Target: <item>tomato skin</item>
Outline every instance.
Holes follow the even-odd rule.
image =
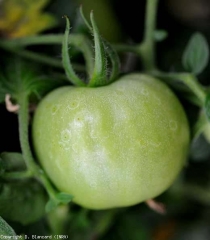
[[[42,100],[35,113],[33,124],[33,142],[37,157],[50,178],[59,190],[74,195],[74,202],[82,206],[92,209],[103,209],[133,205],[157,196],[167,189],[173,182],[185,164],[188,152],[189,142],[189,132],[188,123],[183,109],[177,98],[167,86],[158,80],[142,74],[130,74],[107,86],[95,88],[62,87],[53,91]]]

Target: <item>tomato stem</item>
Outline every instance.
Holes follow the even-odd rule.
[[[199,85],[198,79],[192,74],[176,74],[178,75],[180,80],[191,89],[192,92],[196,95],[200,102],[201,102],[202,106],[204,106],[206,97],[206,93],[202,86],[201,85],[200,83]]]
[[[23,94],[23,96],[18,97],[18,103],[20,107],[18,113],[19,129],[20,139],[20,143],[23,156],[26,162],[26,165],[29,170],[34,174],[35,174],[37,170],[37,166],[35,162],[34,161],[30,148],[29,144],[28,129],[29,114],[28,113],[28,99],[27,95]]]
[[[118,209],[111,209],[113,210],[109,210],[105,211],[101,217],[102,218],[99,218],[96,226],[95,227],[94,235],[101,238],[101,237],[105,235],[108,229],[111,229],[109,228],[113,225],[114,221],[115,217],[116,219],[117,214],[119,214],[120,210]]]
[[[132,52],[136,54],[138,50],[139,45],[135,45],[121,44],[112,44],[113,48],[118,52]]]
[[[155,43],[154,34],[156,26],[156,18],[157,12],[158,0],[147,0],[146,5],[145,25],[143,42],[137,46],[137,53],[139,53],[140,57],[141,57],[144,68],[146,71],[150,71],[155,69],[156,68],[155,59]]]
[[[22,179],[29,178],[33,177],[33,173],[32,175],[31,171],[26,170],[28,171],[14,172],[7,172],[2,175],[3,178],[6,179]]]
[[[50,65],[54,67],[63,68],[63,66],[60,60],[54,59],[50,57],[29,51],[20,49],[20,48],[32,45],[48,45],[57,44],[61,45],[63,41],[63,34],[48,34],[44,35],[32,36],[27,37],[8,40],[0,40],[0,46],[6,50],[10,51],[22,56],[45,64]],[[94,65],[93,62],[93,52],[92,48],[91,43],[87,37],[81,34],[71,34],[71,38],[67,40],[70,42],[68,43],[79,49],[82,53],[84,57],[86,64],[86,69],[89,76],[92,74]],[[74,69],[80,71],[84,71],[84,67],[80,65],[76,64],[74,64]]]
[[[20,107],[18,113],[19,130],[20,142],[22,152],[28,171],[27,169],[27,174],[31,176],[32,177],[34,177],[42,183],[50,197],[55,199],[56,197],[56,192],[49,181],[45,173],[35,161],[32,154],[30,147],[29,140],[28,123],[29,119],[28,108],[29,104],[28,97],[26,94],[22,94],[17,97],[18,103]]]
[[[209,189],[203,187],[198,185],[199,184],[190,184],[182,183],[181,187],[180,185],[175,186],[171,189],[171,193],[177,196],[182,196],[187,197],[193,199],[194,199],[200,203],[204,204],[205,205],[209,205],[210,201],[210,194]]]
[[[202,86],[199,82],[197,78],[193,74],[189,73],[166,73],[159,71],[155,71],[150,73],[157,77],[161,78],[165,79],[164,78],[172,80],[178,80],[185,84],[194,94],[197,98],[199,102],[199,106],[203,107],[205,102],[206,96],[207,95],[204,88]]]

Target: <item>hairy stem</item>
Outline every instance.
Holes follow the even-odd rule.
[[[156,68],[155,65],[155,42],[154,35],[156,20],[157,8],[158,4],[158,0],[147,0],[146,6],[145,25],[143,42],[138,46],[137,51],[141,57],[143,66],[146,71],[154,70]]]
[[[15,51],[20,55],[23,51],[22,55],[23,57],[27,57],[33,60],[38,60],[41,62],[42,57],[41,55],[38,59],[38,54],[25,50],[20,49],[20,48],[25,47],[32,45],[49,45],[56,44],[61,45],[63,41],[63,34],[45,34],[47,35],[43,35],[33,36],[21,38],[9,40],[0,40],[0,47],[4,48],[4,49],[12,51]],[[89,75],[90,76],[92,72],[94,67],[93,60],[93,50],[92,48],[91,43],[84,35],[78,34],[71,34],[70,38],[68,40],[69,44],[71,44],[76,47],[83,53],[85,61],[86,61],[86,68]],[[62,68],[63,66],[61,62],[61,61],[45,56],[43,56],[43,58],[42,62],[49,65]],[[84,68],[78,65],[74,66],[75,70],[83,71],[85,69]]]
[[[179,74],[179,79],[186,85],[187,85],[190,90],[195,94],[202,105],[203,106],[205,102],[206,96],[205,90],[203,88],[199,83],[197,79],[194,75],[190,74],[183,74],[185,75]]]
[[[26,94],[23,94],[18,97],[18,103],[20,107],[18,113],[19,128],[20,142],[22,153],[28,170],[28,174],[30,174],[39,180],[43,185],[51,198],[55,198],[56,193],[44,172],[35,161],[31,152],[31,151],[29,143],[28,120],[29,122],[28,105],[29,105],[28,98]]]
[[[197,97],[199,105],[199,106],[203,107],[205,102],[206,97],[206,93],[204,88],[202,86],[198,81],[198,80],[193,74],[187,73],[166,73],[159,71],[156,71],[152,72],[152,74],[157,77],[164,79],[180,81],[181,82],[189,88],[193,94]]]
[[[38,167],[36,163],[34,161],[30,148],[29,144],[28,129],[29,114],[28,113],[28,99],[26,95],[23,95],[18,98],[18,103],[20,107],[19,110],[18,115],[19,127],[20,143],[23,156],[24,159],[26,163],[27,168],[34,174],[36,174]]]

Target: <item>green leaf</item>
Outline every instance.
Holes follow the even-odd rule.
[[[8,92],[5,87],[3,83],[3,76],[1,75],[1,71],[0,74],[0,103],[3,103],[5,100],[5,96],[7,92],[8,94]]]
[[[0,177],[5,171],[5,166],[3,161],[0,157]]]
[[[68,194],[63,192],[61,192],[56,195],[57,199],[59,202],[59,203],[63,203],[66,204],[70,202],[73,198],[73,195]]]
[[[66,204],[70,202],[73,198],[73,196],[69,194],[62,192],[60,192],[56,194],[56,199],[49,199],[49,201],[47,203],[45,208],[46,212],[49,212],[55,209],[58,205],[62,204]]]
[[[154,39],[158,42],[160,42],[166,39],[168,35],[167,31],[163,30],[156,30],[154,33]]]
[[[16,236],[15,232],[14,231],[0,215],[0,237],[1,235],[4,236],[9,236],[7,237],[12,236]]]
[[[49,199],[49,200],[46,205],[45,208],[45,210],[47,213],[52,211],[55,210],[55,209],[58,205],[59,203],[56,201],[52,199]]]
[[[187,46],[184,52],[182,59],[182,63],[185,69],[186,70],[193,73],[197,75],[203,71],[207,65],[209,60],[209,49],[207,41],[203,35],[199,33],[195,33],[191,38],[189,41]]]
[[[45,192],[41,185],[34,180],[26,181],[18,181],[14,182],[2,183],[0,191],[0,215],[8,220],[15,221],[19,222],[24,225],[32,223],[38,220],[44,216],[45,212],[45,206],[47,197]]]
[[[5,94],[9,93],[13,99],[17,101],[19,96],[23,94],[30,96],[36,96],[36,98],[40,98],[44,95],[49,91],[59,86],[64,85],[64,81],[55,80],[54,78],[47,75],[43,74],[43,70],[39,68],[35,65],[29,62],[25,61],[22,58],[14,57],[12,59],[10,58],[5,61],[5,66],[1,69],[3,69],[0,74],[0,101],[4,101]]]
[[[23,158],[21,153],[9,152],[4,152],[0,154],[1,160],[2,158],[2,163],[4,166],[5,170],[10,171],[17,171],[26,170],[26,167],[25,162]]]
[[[201,134],[197,136],[199,137],[194,138],[192,142],[191,143],[190,152],[190,156],[191,160],[195,162],[199,162],[208,161],[210,156],[210,146],[204,134]]]

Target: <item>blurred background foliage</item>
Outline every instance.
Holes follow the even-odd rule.
[[[156,199],[166,204],[167,214],[161,215],[152,211],[143,203],[132,207],[102,211],[91,211],[72,204],[68,206],[61,206],[53,212],[44,217],[40,212],[41,219],[32,223],[27,219],[18,222],[14,214],[5,214],[5,219],[15,230],[17,234],[34,234],[38,235],[61,234],[67,234],[71,240],[117,240],[210,240],[210,146],[205,136],[201,135],[192,142],[188,164],[170,189]],[[67,14],[71,20],[72,32],[90,34],[78,14],[79,5],[83,5],[85,15],[88,16],[90,10],[94,10],[95,18],[102,36],[112,43],[127,43],[132,44],[141,41],[144,28],[145,1],[93,0],[0,0],[0,38],[13,38],[27,36],[42,32],[49,33],[63,33],[65,25],[62,15]],[[185,47],[192,33],[198,31],[203,33],[206,37],[208,42],[210,41],[210,0],[160,0],[158,9],[157,28],[166,30],[169,36],[163,41],[157,43],[157,63],[159,68],[166,71],[181,71],[181,57]],[[2,141],[0,147],[1,152],[9,151],[19,152],[17,115],[6,112],[4,104],[1,104],[0,109],[1,122],[0,127]],[[121,54],[122,71],[127,72],[141,70],[141,61],[132,54]],[[176,92],[184,106],[191,126],[195,123],[199,115],[199,109],[185,100],[180,93]],[[60,46],[33,47],[32,50],[49,54],[60,60]],[[200,76],[199,80],[205,85],[210,85],[210,64]],[[80,53],[75,49],[71,47],[73,62],[83,63]],[[4,61],[8,54],[6,51],[0,50],[0,69],[3,69]],[[31,183],[35,188],[41,199],[44,199],[43,192]],[[51,67],[41,66],[45,72],[54,72]],[[1,185],[1,192],[10,191],[9,184],[7,188]],[[18,204],[18,209],[24,209],[22,198]],[[17,191],[22,188],[21,184],[15,187]],[[31,195],[26,193],[26,198],[30,199]],[[14,198],[10,200],[14,206]],[[16,214],[22,214],[17,210]],[[31,210],[27,210],[29,215]]]

